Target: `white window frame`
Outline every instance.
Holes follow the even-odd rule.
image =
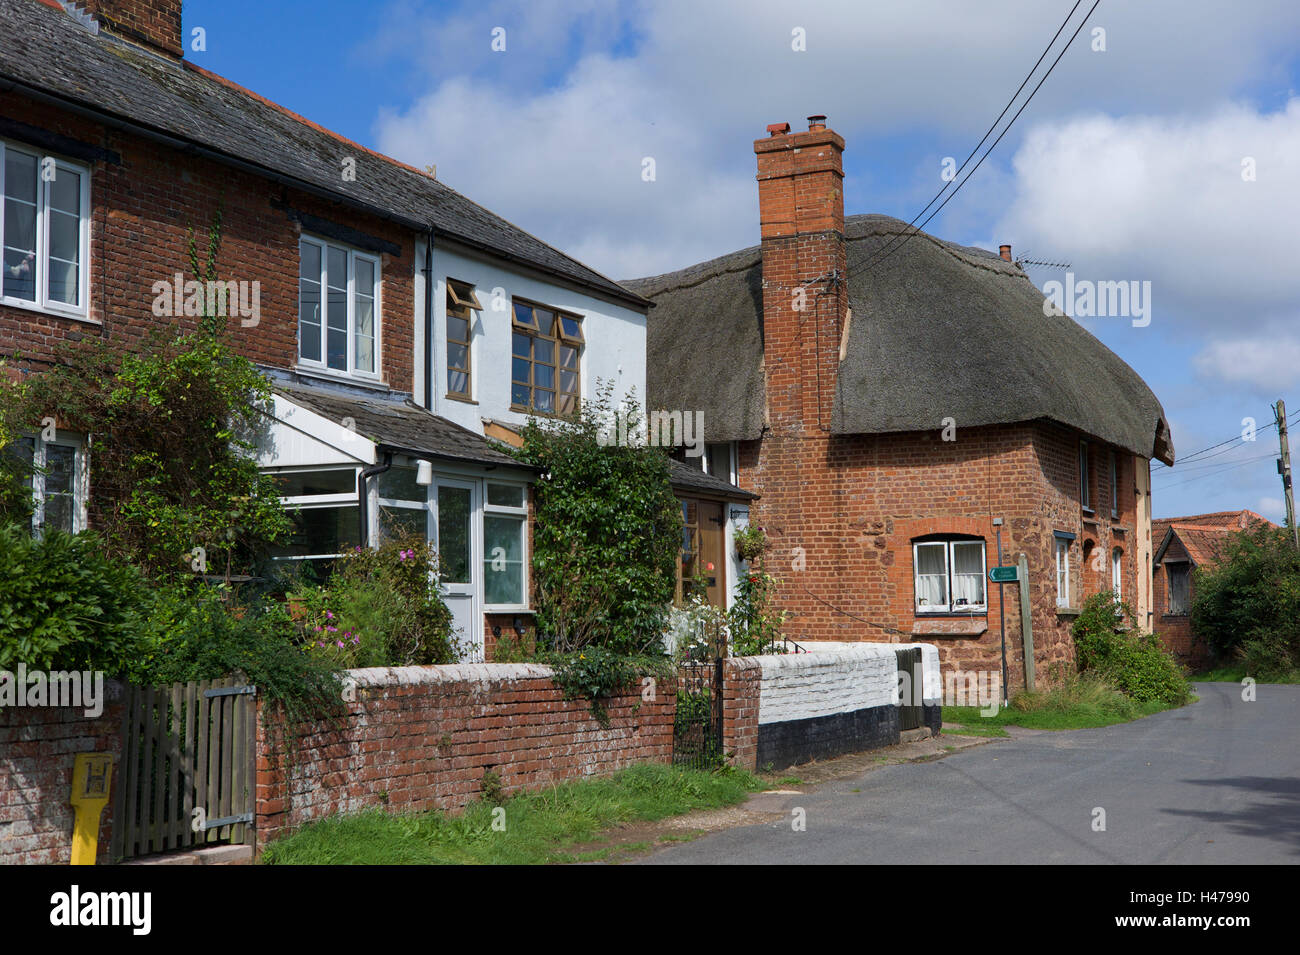
[[[382,265],[380,257],[337,242],[309,235],[301,235],[299,246],[299,276],[301,276],[301,262],[303,245],[310,245],[319,249],[321,258],[320,287],[320,342],[319,359],[304,357],[302,353],[301,327],[301,287],[299,291],[297,318],[297,366],[321,374],[375,381],[382,381]],[[347,255],[347,369],[332,368],[328,364],[328,256],[331,248]],[[374,371],[367,371],[356,367],[356,264],[358,260],[369,262],[374,266]]]
[[[33,451],[31,485],[33,510],[30,527],[34,536],[39,538],[44,530],[45,520],[45,469],[47,465],[47,448],[51,446],[72,447],[74,454],[72,484],[73,506],[73,533],[79,533],[87,528],[88,474],[88,457],[86,443],[82,438],[57,431],[54,439],[46,441],[40,434],[23,433],[18,438],[33,440]]]
[[[484,551],[479,572],[482,579],[482,588],[484,613],[530,612],[530,559],[528,525],[528,484],[521,482],[506,480],[486,479],[482,491],[483,499],[481,529]],[[487,553],[486,518],[491,515],[521,517],[522,521],[520,530],[521,544],[522,602],[515,604],[495,604],[487,602],[487,576],[486,565],[489,557]],[[517,507],[489,503],[490,486],[499,486],[520,489],[522,505]]]
[[[1111,551],[1111,565],[1112,587],[1117,604],[1122,598],[1123,556],[1122,548],[1117,547],[1113,547]]]
[[[434,511],[430,504],[430,485],[421,486],[425,493],[423,501],[416,498],[396,498],[380,495],[381,473],[373,482],[369,492],[372,503],[370,510],[374,517],[369,528],[370,546],[377,547],[382,544],[380,508],[394,510],[423,511],[425,516],[424,538],[427,542],[433,539],[432,527]],[[403,463],[393,462],[393,468],[404,468],[418,471],[418,461],[414,459],[406,459]]]
[[[90,230],[91,211],[90,202],[90,168],[85,165],[67,161],[32,148],[0,140],[0,250],[3,246],[5,207],[5,162],[6,150],[32,157],[36,160],[38,173],[36,231],[36,299],[32,301],[4,295],[2,277],[0,277],[0,304],[93,322],[89,316]],[[79,257],[78,280],[78,306],[72,306],[49,298],[49,195],[52,183],[44,179],[43,171],[48,161],[53,161],[56,179],[60,169],[80,175],[80,210],[78,240]]]
[[[972,614],[987,613],[988,605],[987,560],[987,542],[979,538],[944,538],[913,542],[914,609],[916,614]],[[955,545],[969,545],[978,544],[981,549],[981,577],[983,584],[984,602],[980,604],[970,604],[958,606],[954,603]],[[941,546],[944,550],[944,574],[946,582],[946,600],[944,604],[920,606],[919,601],[919,548]]]
[[[1056,586],[1057,590],[1056,603],[1057,607],[1069,607],[1070,589],[1070,570],[1069,549],[1072,542],[1069,538],[1057,536],[1054,539],[1054,548],[1056,575]]]
[[[348,492],[306,495],[283,496],[278,499],[284,508],[292,511],[344,507],[359,507],[359,502],[356,490]],[[313,473],[325,471],[351,472],[354,486],[359,467],[322,465],[314,466],[282,468],[264,472],[270,476],[294,473]],[[343,552],[333,553],[310,554],[272,557],[273,562],[296,562],[338,558],[344,556]]]

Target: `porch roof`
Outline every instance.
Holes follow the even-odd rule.
[[[720,478],[710,475],[690,465],[675,459],[670,459],[670,484],[675,492],[679,491],[745,501],[757,499],[759,495],[735,486]]]
[[[506,467],[535,472],[539,469],[515,459],[486,438],[414,404],[404,397],[363,396],[325,390],[287,382],[275,382],[273,391],[287,400],[338,424],[351,419],[354,431],[382,448],[423,458],[432,458],[495,467]]]

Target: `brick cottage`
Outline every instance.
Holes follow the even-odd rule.
[[[702,411],[709,445],[730,444],[738,485],[760,495],[750,512],[774,545],[766,567],[778,580],[781,606],[792,613],[786,632],[796,640],[936,642],[946,670],[1000,667],[998,588],[987,583],[987,568],[1028,556],[1036,668],[1050,679],[1074,666],[1070,626],[1086,596],[1113,587],[1134,604],[1141,620],[1150,622],[1150,458],[1173,463],[1170,430],[1159,402],[1136,372],[1069,317],[1044,313],[1043,298],[1003,246],[1001,255],[948,243],[881,215],[843,215],[842,139],[815,115],[804,133],[777,123],[756,143],[761,245],[672,273],[621,283],[656,302],[648,324],[649,406]],[[1024,682],[1017,588],[1005,593],[1011,685]]]
[[[1190,614],[1195,592],[1194,569],[1211,570],[1219,563],[1230,536],[1258,525],[1277,526],[1252,510],[1243,510],[1158,519],[1152,522],[1153,560],[1153,613],[1156,630],[1164,646],[1182,662],[1193,668],[1203,667],[1211,661],[1211,649],[1204,636],[1193,631]]]

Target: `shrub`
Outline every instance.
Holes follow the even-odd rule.
[[[758,655],[785,652],[781,631],[787,615],[784,611],[775,611],[770,606],[776,590],[775,578],[759,569],[754,569],[741,575],[737,583],[736,598],[728,612],[729,627],[732,641],[732,652],[736,655]]]
[[[51,528],[39,540],[30,536],[25,528],[10,524],[0,526],[0,669],[13,670],[19,661],[36,670],[101,670],[111,676],[122,676],[139,657],[142,647],[140,632],[149,597],[139,573],[132,568],[105,555],[101,540],[90,532],[72,536]]]
[[[325,586],[299,589],[290,599],[305,608],[302,628],[304,647],[311,653],[341,668],[455,663],[464,652],[452,633],[452,614],[439,595],[436,582],[438,562],[435,549],[420,535],[408,535],[384,542],[377,550],[359,548],[339,560]]]
[[[135,682],[156,684],[216,679],[234,675],[257,686],[269,698],[286,704],[293,712],[331,706],[340,700],[341,684],[332,662],[303,653],[295,627],[282,604],[260,593],[242,593],[225,585],[211,585],[195,581],[178,581],[157,586],[149,608],[149,624],[145,640],[146,651],[132,675]]]
[[[1241,659],[1250,675],[1267,679],[1283,676],[1300,668],[1300,553],[1295,548],[1291,530],[1260,524],[1229,536],[1218,564],[1211,568],[1195,571],[1195,594],[1191,609],[1191,623],[1195,632],[1205,636],[1216,656]]]
[[[609,442],[608,425],[614,418],[610,386],[606,384],[572,418],[544,421],[532,418],[524,429],[519,458],[545,472],[535,487],[532,572],[536,590],[539,632],[555,651],[581,651],[594,643],[626,655],[658,651],[675,585],[676,562],[680,548],[681,512],[670,485],[668,457],[662,448],[625,446]],[[622,413],[634,422],[641,414],[634,402],[627,402]]]
[[[1072,629],[1079,671],[1101,677],[1138,703],[1158,701],[1171,707],[1187,703],[1191,688],[1174,658],[1162,648],[1153,634],[1141,632],[1134,626],[1131,608],[1125,603],[1117,603],[1113,592],[1105,591],[1088,598]]]

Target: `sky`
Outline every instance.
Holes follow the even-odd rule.
[[[943,170],[962,163],[1005,106],[1075,5],[1069,0],[738,0],[627,2],[535,0],[278,0],[185,0],[185,34],[202,28],[205,50],[187,50],[188,58],[356,141],[419,167],[435,164],[441,181],[614,279],[664,273],[759,242],[752,142],[774,121],[805,129],[807,116],[821,113],[844,139],[846,213],[886,213],[910,222],[944,185]],[[1249,508],[1280,522],[1284,513],[1272,403],[1282,397],[1300,435],[1300,5],[1291,0],[1103,0],[1084,24],[1085,0],[1007,116],[1015,113],[1079,24],[1083,27],[1010,130],[925,230],[946,240],[993,249],[1010,242],[1016,255],[1070,267],[1026,266],[1035,283],[1136,282],[1148,309],[1123,315],[1071,314],[1144,377],[1164,406],[1181,463],[1152,467],[1155,517]]]

